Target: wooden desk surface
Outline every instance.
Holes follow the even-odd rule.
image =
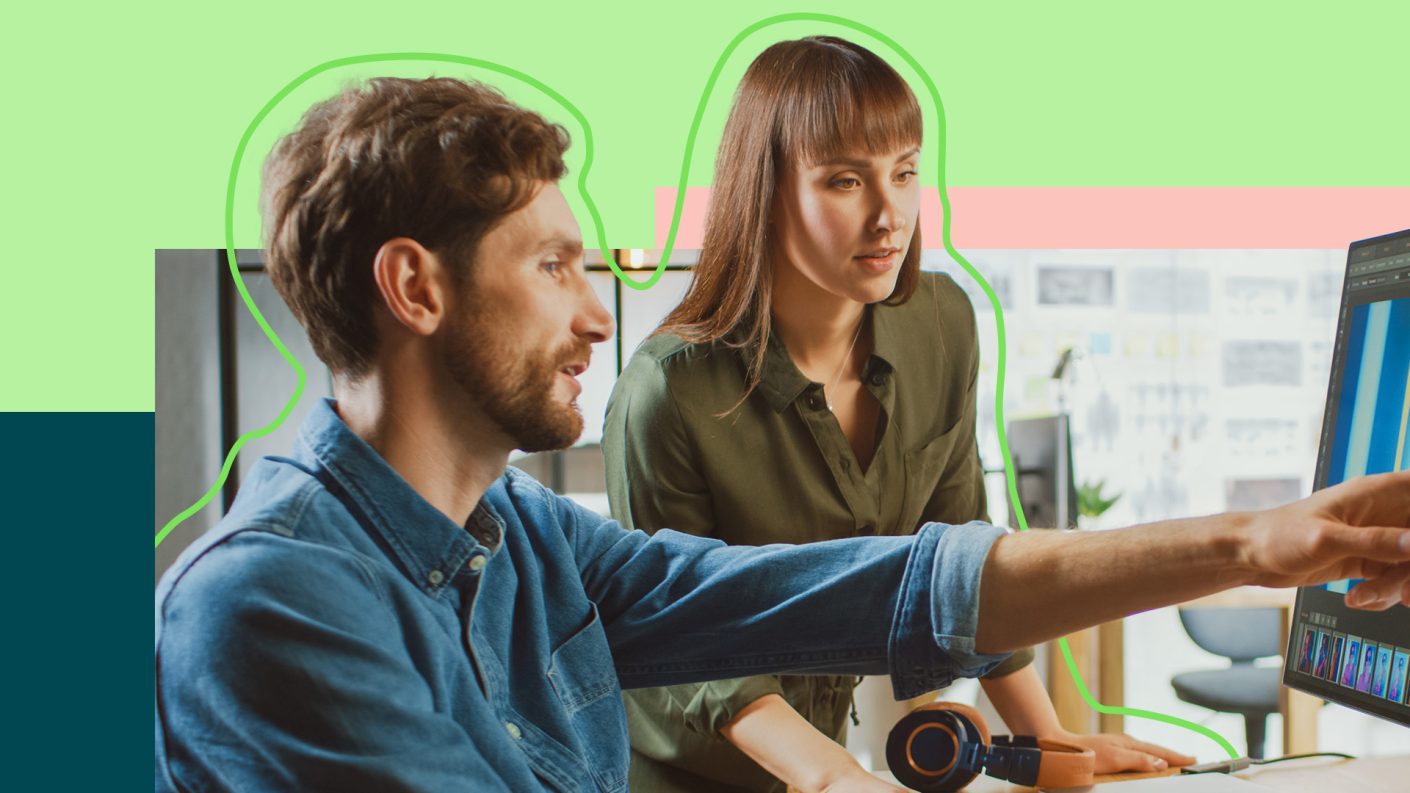
[[[1376,757],[1347,760],[1336,758],[1311,758],[1255,767],[1239,772],[1236,776],[1283,793],[1405,793],[1410,779],[1410,755],[1391,757]],[[981,776],[964,790],[970,793],[1032,793],[1035,789]],[[1159,774],[1123,774],[1098,776],[1097,783],[1132,780],[1175,775],[1177,770]]]

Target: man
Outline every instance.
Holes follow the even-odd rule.
[[[797,547],[741,548],[670,532],[627,532],[505,467],[509,451],[566,447],[582,429],[574,403],[592,344],[609,338],[614,324],[584,279],[580,233],[558,187],[567,134],[483,86],[451,80],[378,80],[319,105],[276,148],[266,165],[264,195],[270,273],[334,376],[336,400],[317,405],[289,458],[267,458],[253,468],[228,516],[168,570],[156,592],[156,783],[159,790],[622,790],[629,756],[620,689],[767,672],[891,673],[897,697],[910,697],[991,668],[1010,650],[1109,619],[1247,583],[1284,586],[1357,576],[1370,579],[1348,600],[1374,608],[1409,600],[1410,474],[1364,478],[1273,512],[1229,515],[1084,536],[1047,533],[1011,537],[988,525],[928,526],[912,538],[871,537]],[[858,767],[822,769],[818,786],[870,785]]]

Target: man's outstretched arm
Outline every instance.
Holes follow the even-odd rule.
[[[1351,578],[1368,578],[1347,596],[1349,606],[1384,609],[1398,603],[1410,605],[1410,480],[1410,471],[1359,478],[1277,509],[1162,522],[1110,532],[1032,532],[1000,538],[987,557],[982,578],[976,649],[981,652],[1002,652],[1057,637],[1088,626],[1242,585],[1288,587]]]

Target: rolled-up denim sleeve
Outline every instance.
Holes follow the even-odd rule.
[[[891,632],[889,652],[894,696],[899,700],[912,698],[949,685],[955,677],[980,677],[1000,665],[1010,654],[977,654],[974,640],[977,634],[983,565],[993,544],[1004,534],[1004,530],[978,521],[956,526],[934,523],[923,525],[906,566]]]

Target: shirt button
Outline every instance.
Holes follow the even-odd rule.
[[[824,403],[822,398],[815,394],[808,396],[806,403],[809,408],[814,410],[818,410],[822,408]]]
[[[431,570],[428,575],[428,580],[432,586],[439,586],[444,580],[444,574],[439,570]]]
[[[467,565],[469,570],[473,572],[480,572],[486,565],[487,561],[485,555],[476,555],[471,557]]]
[[[876,372],[871,375],[870,380],[871,385],[876,386],[880,386],[884,384],[886,378],[884,374],[880,372]]]
[[[519,740],[522,739],[522,731],[514,722],[505,722],[505,728],[510,737],[515,740]]]

